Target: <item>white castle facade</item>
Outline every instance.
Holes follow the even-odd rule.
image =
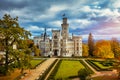
[[[82,37],[80,36],[76,36],[72,35],[72,37],[69,37],[69,24],[67,22],[67,18],[65,17],[64,16],[63,21],[61,25],[61,30],[52,30],[52,39],[48,38],[50,37],[48,35],[47,37],[46,30],[45,28],[45,33],[42,35],[38,37],[34,37],[34,41],[35,45],[39,46],[39,48],[41,51],[42,56],[52,56],[50,55],[55,56],[62,56],[66,57],[77,56],[82,56]]]

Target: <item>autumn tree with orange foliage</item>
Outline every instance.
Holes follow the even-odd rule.
[[[119,42],[116,38],[112,38],[110,42],[111,44],[111,48],[114,54],[115,58],[119,59],[120,61],[120,46]]]
[[[88,46],[87,44],[86,44],[82,44],[82,56],[85,57],[89,56],[88,49],[89,51]]]
[[[98,42],[97,40],[95,47],[95,51],[93,52],[94,56],[104,58],[114,58],[114,54],[111,49],[110,41],[104,40],[99,40]]]
[[[40,49],[35,45],[34,44],[33,40],[27,40],[28,44],[27,42],[28,47],[32,50],[33,53],[34,51],[34,56],[40,56]]]

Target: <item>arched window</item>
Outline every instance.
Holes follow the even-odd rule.
[[[54,39],[57,39],[57,36],[55,34]]]

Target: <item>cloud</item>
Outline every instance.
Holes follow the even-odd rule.
[[[22,22],[28,22],[33,21],[34,18],[33,17],[34,15],[30,13],[29,9],[25,8],[21,8],[23,9],[16,9],[5,11],[7,10],[2,10],[1,13],[4,14],[9,14],[13,17],[19,16],[17,17],[19,17],[19,21]],[[35,15],[35,17],[36,17],[36,16]]]
[[[91,12],[93,10],[89,7],[91,6],[84,6],[78,10],[81,10],[79,11],[87,12]]]
[[[68,7],[65,5],[60,6],[62,5],[52,5],[48,10],[47,12],[53,12],[53,14],[61,11],[66,9]]]
[[[92,24],[97,22],[93,21],[92,21],[85,19],[74,19],[69,21],[70,25],[70,28],[73,29],[78,29],[76,28],[84,29],[90,27],[88,26]]]
[[[21,9],[27,6],[27,1],[25,0],[20,0],[22,1],[19,0],[19,3],[18,0],[13,0],[15,1],[11,0],[13,1],[9,0],[1,0],[0,3],[0,10],[6,10],[17,9]]]
[[[5,13],[7,13],[14,17],[17,16],[19,17],[19,23],[27,30],[32,31],[30,32],[34,35],[33,36],[39,35],[44,32],[44,27],[48,27],[47,31],[50,34],[51,29],[56,29],[61,28],[62,18],[62,14],[64,14],[65,13],[68,18],[69,27],[70,33],[74,33],[77,35],[83,35],[83,38],[87,37],[87,35],[91,32],[96,35],[111,35],[116,36],[114,35],[120,36],[117,34],[120,34],[119,32],[120,28],[120,4],[119,6],[120,0],[93,0],[91,4],[91,0],[63,0],[65,1],[59,0],[37,0],[11,0],[13,1],[7,0],[2,0],[0,3],[0,15],[1,19],[2,17]],[[102,37],[104,36],[100,36]]]
[[[59,27],[60,29],[62,22],[63,21],[57,20],[59,21],[54,21],[48,22],[48,25],[55,26],[55,27]]]
[[[100,25],[98,26],[100,27],[96,28],[96,33],[99,34],[106,34],[110,35],[114,34],[112,35],[120,34],[120,23],[105,23]]]
[[[116,39],[120,40],[119,36],[120,37],[119,35],[97,35],[91,34],[93,35],[93,39],[96,41],[97,40],[111,40],[113,38],[118,38]],[[86,34],[84,35],[82,35],[83,41],[85,40],[86,42],[88,40],[88,36],[90,35]]]
[[[109,7],[116,8],[114,9],[119,8],[120,8],[120,4],[119,6],[120,0],[115,0],[117,1],[111,0],[110,1],[110,2],[108,6]]]
[[[43,31],[45,29],[38,26],[34,26],[30,25],[30,26],[25,29],[32,32],[35,31]]]
[[[112,38],[116,38],[120,40],[119,37],[119,35],[94,35],[94,40],[103,40],[101,39],[107,40],[111,40]]]

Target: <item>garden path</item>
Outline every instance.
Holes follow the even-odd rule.
[[[48,78],[52,72],[59,61],[61,59],[58,59],[56,63],[54,65],[46,76],[44,80],[48,80]]]
[[[81,60],[86,64],[87,64],[88,67],[96,74],[100,73],[97,71],[91,66],[83,59]]]
[[[82,59],[84,63],[88,65],[88,67],[96,74],[91,75],[91,77],[95,77],[102,76],[103,78],[106,77],[113,77],[108,80],[114,80],[113,78],[115,78],[115,80],[118,80],[117,79],[117,77],[118,75],[116,70],[108,71],[98,71],[96,70],[91,66],[83,59]]]
[[[44,72],[56,59],[57,58],[50,58],[48,59],[37,67],[36,69],[31,70],[29,74],[28,74],[23,78],[20,80],[34,80],[39,79],[39,76],[43,74],[41,73],[45,73]]]

